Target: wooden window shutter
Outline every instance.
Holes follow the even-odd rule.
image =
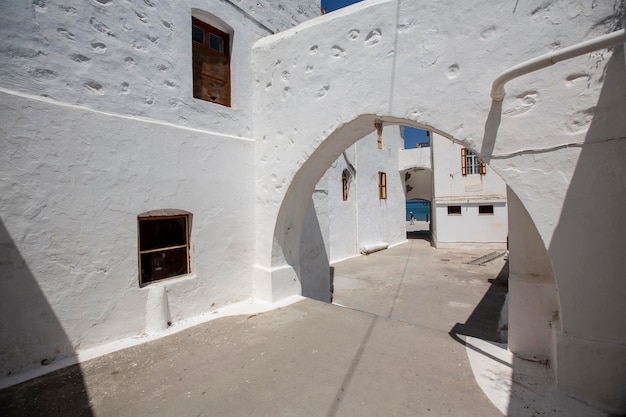
[[[462,148],[461,151],[461,163],[462,175],[465,176],[467,175],[467,150],[466,148]]]
[[[342,176],[343,199],[343,201],[348,201],[349,195],[349,181],[350,175],[348,170],[347,169],[343,171]]]
[[[486,173],[486,164],[481,162],[480,165],[480,173],[481,175],[485,175]]]
[[[229,34],[221,31],[192,16],[192,56],[193,78],[193,97],[231,107],[230,59],[230,49]]]
[[[379,199],[387,199],[387,190],[386,177],[386,173],[384,172],[379,172]]]

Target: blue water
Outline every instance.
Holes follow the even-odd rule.
[[[430,202],[423,200],[411,200],[406,202],[406,221],[410,221],[410,212],[413,212],[416,221],[430,221]]]

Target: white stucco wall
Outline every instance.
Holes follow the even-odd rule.
[[[89,2],[4,1],[0,24],[0,227],[1,260],[0,265],[0,376],[73,355],[76,351],[167,327],[163,320],[178,322],[252,296],[252,263],[254,256],[254,160],[251,46],[259,38],[319,15],[319,1],[191,1],[133,3],[104,0]],[[138,287],[137,214],[165,207],[191,211],[191,275]],[[231,31],[232,109],[192,98],[191,27],[192,9],[203,9]]]
[[[343,201],[342,173],[344,169],[349,169],[343,154],[330,166],[316,187],[328,190],[328,212],[329,238],[326,243],[331,262],[358,255],[361,247],[385,243],[393,245],[406,241],[405,212],[405,196],[403,190],[403,180],[398,170],[398,150],[403,146],[398,126],[384,126],[383,131],[383,149],[378,148],[376,132],[372,132],[347,149],[346,156],[356,171],[356,175],[351,179],[348,201]],[[379,200],[378,185],[378,171],[387,173],[387,200]]]
[[[251,265],[240,260],[253,256],[253,246],[249,232],[254,224],[252,173],[247,169],[253,158],[253,142],[223,137],[206,132],[112,115],[41,99],[2,92],[0,102],[2,149],[0,156],[0,217],[6,231],[3,244],[10,255],[1,264],[2,319],[0,329],[0,369],[4,376],[40,362],[73,354],[76,350],[143,333],[147,317],[146,303],[149,287],[156,285],[166,285],[172,322],[176,322],[251,296]],[[191,233],[191,276],[138,288],[137,214],[164,207],[182,209],[193,213]],[[36,319],[46,311],[58,320],[58,333],[52,338],[45,338],[47,321]]]
[[[4,1],[0,24],[0,86],[2,93],[1,233],[4,257],[2,275],[2,372],[11,372],[77,349],[139,332],[145,320],[146,293],[136,286],[136,214],[153,209],[174,206],[194,213],[192,240],[196,277],[176,282],[169,293],[172,318],[184,317],[247,296],[253,287],[241,278],[253,275],[255,297],[276,299],[303,291],[296,274],[302,265],[301,238],[306,234],[305,221],[317,181],[342,152],[371,131],[374,120],[411,125],[433,131],[478,151],[514,191],[535,225],[552,264],[560,308],[559,329],[553,333],[556,380],[561,390],[619,413],[625,412],[626,305],[624,301],[626,266],[617,250],[626,246],[624,139],[626,95],[623,48],[595,52],[509,82],[503,103],[492,102],[487,94],[497,73],[524,60],[613,31],[623,23],[623,2],[587,3],[571,0],[509,2],[467,1],[368,0],[268,37],[271,15],[281,9],[265,9],[266,19],[249,19],[249,2],[193,1],[131,4],[104,0],[68,4]],[[233,108],[192,100],[189,19],[193,7],[212,13],[233,29],[232,48]],[[7,339],[14,334],[21,334],[19,344]],[[299,9],[283,4],[288,15]],[[27,94],[49,97],[52,101],[35,99]],[[522,326],[520,337],[533,328]],[[255,228],[254,247],[249,231]]]
[[[3,11],[0,22],[4,36],[0,39],[0,86],[19,92],[41,95],[63,102],[120,114],[138,116],[245,138],[252,137],[252,76],[250,62],[251,44],[275,30],[283,30],[319,14],[319,0],[273,1],[235,0],[228,2],[213,0],[204,1],[192,0],[130,3],[108,0],[85,2],[58,2],[9,0],[3,2]],[[198,9],[214,16],[231,29],[231,64],[232,108],[225,107],[192,98],[191,9]]]
[[[613,409],[626,410],[622,395],[615,390],[626,383],[618,370],[593,373],[595,390],[586,389],[588,372],[572,367],[573,357],[586,363],[585,369],[600,369],[623,353],[626,346],[624,321],[614,319],[625,315],[623,299],[625,264],[610,254],[626,244],[624,218],[611,210],[626,204],[622,181],[610,180],[625,177],[621,158],[625,128],[623,76],[623,48],[599,51],[514,80],[507,85],[507,95],[502,103],[492,102],[488,94],[492,82],[500,72],[527,59],[610,32],[622,24],[620,2],[583,3],[569,0],[517,2],[513,4],[478,0],[470,2],[439,1],[435,2],[372,0],[312,20],[286,32],[259,40],[253,52],[257,82],[255,98],[258,141],[256,154],[258,215],[255,286],[279,294],[294,292],[292,267],[300,261],[290,242],[301,237],[300,206],[328,165],[356,140],[376,118],[431,130],[477,151],[507,183],[523,203],[549,252],[559,292],[562,332],[557,338],[559,357],[567,359],[567,371],[557,365],[557,381],[566,392]],[[584,223],[583,211],[575,206],[586,197],[608,203],[594,227],[574,228]],[[593,187],[586,173],[592,170],[599,186]],[[607,277],[601,287],[589,276]],[[272,158],[278,149],[289,149],[277,159]]]
[[[398,151],[404,144],[399,132],[399,126],[388,126],[383,129],[383,149],[378,149],[376,133],[369,135],[357,142],[358,160],[356,182],[358,193],[358,248],[386,243],[390,245],[397,244],[406,240],[405,212],[405,196],[403,178],[398,169]],[[385,172],[387,183],[387,200],[379,199],[378,172]]]
[[[469,203],[465,201],[449,204],[461,206],[461,215],[448,215],[448,205],[436,205],[436,222],[433,227],[437,229],[437,237],[435,244],[437,248],[445,248],[506,249],[506,238],[508,231],[507,213],[506,202],[502,201],[498,202],[488,201],[483,204],[493,205],[494,214],[479,214],[479,203]]]
[[[461,169],[461,145],[454,143],[438,134],[434,133],[431,136],[431,144],[433,155],[434,185],[434,195],[437,202],[445,203],[449,200],[472,200],[477,199],[482,201],[506,199],[506,185],[500,176],[488,167],[485,175],[474,174],[463,176]]]
[[[275,33],[285,30],[321,14],[321,4],[320,0],[229,0],[230,3],[236,5],[248,15]]]
[[[433,197],[433,178],[432,163],[431,146],[419,148],[405,149],[399,149],[399,167],[402,174],[403,172],[406,191],[406,200],[417,199],[422,199],[431,201]]]
[[[406,200],[421,199],[431,201],[433,197],[433,174],[432,170],[422,169],[410,169],[405,172]],[[406,179],[406,174],[410,175],[408,179]]]
[[[548,254],[528,213],[516,195],[509,190],[507,198],[507,205],[509,216],[509,301],[508,305],[509,313],[509,329],[508,346],[511,351],[523,358],[534,360],[551,360],[554,366],[556,360],[552,355],[552,334],[560,331],[558,297],[553,273]]]
[[[508,226],[506,202],[506,184],[497,173],[488,168],[485,175],[474,174],[463,176],[461,169],[461,152],[462,146],[447,139],[433,132],[431,136],[431,144],[433,159],[433,191],[435,204],[433,208],[436,212],[434,226],[436,233],[435,246],[439,248],[493,248],[506,249]],[[479,205],[493,205],[493,214],[479,214]],[[448,215],[448,208],[450,206],[461,206],[461,215]]]
[[[356,178],[352,176],[349,182],[348,201],[343,201],[343,195],[342,174],[344,169],[350,168],[342,155],[331,166],[320,181],[328,189],[329,203],[330,208],[328,212],[330,225],[327,246],[330,261],[335,262],[340,259],[347,258],[358,254],[358,216],[360,208]],[[359,176],[360,168],[355,165],[359,160],[357,154],[358,143],[346,149],[346,155]]]
[[[431,158],[431,147],[422,147],[424,148],[400,149],[399,152],[399,170],[407,170],[413,168],[432,169]]]

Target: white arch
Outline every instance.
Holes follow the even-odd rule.
[[[571,60],[510,83],[504,102],[491,102],[489,95],[490,82],[503,70],[547,51],[603,34],[620,20],[609,3],[589,5],[563,0],[548,3],[537,0],[512,4],[486,0],[425,2],[393,0],[372,0],[314,19],[291,30],[258,41],[252,54],[257,76],[255,103],[257,215],[255,292],[260,297],[276,299],[299,291],[297,275],[298,246],[303,208],[299,199],[312,189],[320,175],[347,146],[373,129],[375,119],[433,130],[476,151],[504,179],[526,209],[544,245],[549,250],[563,308],[555,322],[547,316],[545,322],[561,324],[551,328],[556,341],[555,356],[575,358],[587,369],[617,361],[626,353],[626,332],[612,325],[601,325],[626,314],[623,301],[613,293],[626,290],[626,283],[611,278],[612,290],[602,291],[602,296],[594,296],[595,285],[583,275],[590,272],[583,267],[573,268],[568,264],[577,259],[567,254],[566,239],[552,240],[566,204],[573,204],[576,198],[567,199],[572,179],[584,182],[584,174],[574,176],[579,156],[590,146],[594,146],[594,156],[612,161],[608,165],[617,177],[624,175],[614,157],[621,151],[626,128],[616,109],[623,108],[626,98],[616,96],[618,77],[602,75],[612,54],[606,52]],[[560,382],[570,393],[617,408],[624,406],[616,387],[626,383],[617,371],[603,365],[592,376],[600,381],[592,394],[584,383],[587,374],[575,362],[559,363]],[[602,191],[625,204],[623,193],[608,183]],[[625,268],[614,263],[605,269],[612,274],[626,273]],[[592,299],[604,305],[610,313],[594,311]],[[610,252],[612,246],[598,238],[593,240]],[[576,304],[582,291],[588,301]],[[624,239],[612,234],[612,239],[619,244]],[[572,223],[581,216],[567,217]],[[583,184],[581,189],[596,190]],[[590,142],[606,145],[585,145]]]

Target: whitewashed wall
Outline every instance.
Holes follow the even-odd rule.
[[[393,245],[406,241],[405,212],[405,197],[403,189],[403,180],[398,170],[398,152],[403,143],[398,126],[385,126],[383,130],[383,149],[378,149],[377,136],[376,132],[372,132],[346,150],[347,158],[356,170],[356,175],[351,181],[348,201],[343,201],[342,173],[348,166],[343,155],[332,164],[315,188],[328,190],[328,214],[329,238],[326,243],[331,262],[358,255],[361,247],[385,243]],[[378,171],[387,173],[387,184],[388,196],[387,200],[380,200],[378,190]]]
[[[5,230],[2,241],[4,259],[0,267],[1,281],[0,370],[5,375],[39,363],[70,355],[75,351],[143,333],[151,312],[146,305],[149,288],[158,284],[166,287],[172,321],[177,322],[251,296],[252,289],[248,277],[252,265],[241,260],[254,255],[249,231],[254,226],[252,174],[247,168],[253,159],[253,141],[228,138],[200,131],[102,113],[50,101],[3,92],[0,97],[2,152],[0,156],[0,216]],[[146,211],[164,208],[182,209],[193,213],[191,236],[191,276],[169,280],[143,288],[138,286],[137,215]],[[48,320],[58,321],[55,334],[48,337]]]
[[[328,190],[328,202],[331,207],[328,211],[329,221],[332,225],[329,229],[329,238],[327,242],[327,248],[329,252],[329,258],[331,262],[358,255],[358,226],[359,204],[357,180],[353,175],[349,182],[349,195],[347,201],[343,201],[342,173],[344,169],[349,169],[348,164],[342,155],[331,166],[320,181],[320,185]],[[346,149],[346,155],[351,164],[357,169],[357,175],[360,175],[360,167],[355,167],[359,160],[357,151],[358,143]]]
[[[404,176],[406,191],[406,200],[417,199],[422,199],[431,201],[433,196],[433,178],[432,163],[431,146],[419,148],[403,149],[399,150],[399,165],[400,171]]]
[[[293,272],[300,256],[290,243],[301,239],[302,206],[327,167],[348,147],[361,137],[376,118],[430,130],[478,151],[520,199],[535,224],[552,263],[560,302],[560,328],[555,331],[557,385],[564,391],[612,410],[626,411],[623,394],[625,368],[615,366],[626,353],[626,321],[614,319],[626,315],[622,294],[625,288],[626,265],[614,250],[626,246],[626,220],[613,210],[626,204],[624,189],[623,138],[626,134],[623,48],[599,51],[517,79],[507,85],[507,95],[502,104],[489,99],[490,84],[500,72],[527,59],[613,31],[622,25],[624,10],[622,1],[583,3],[572,0],[505,2],[482,0],[461,3],[449,0],[435,2],[370,0],[312,20],[292,30],[257,41],[253,54],[257,84],[255,98],[258,141],[256,151],[258,216],[255,285],[258,294],[270,300],[298,291]],[[602,207],[591,228],[587,226],[590,209]],[[286,150],[277,160],[272,157],[278,149]],[[591,277],[602,277],[603,286]]]
[[[476,174],[463,176],[461,169],[461,151],[463,147],[433,132],[431,136],[431,146],[433,155],[434,201],[436,238],[433,243],[439,248],[489,248],[506,249],[508,230],[508,219],[506,204],[506,184],[498,174],[488,167],[485,175]],[[479,214],[479,205],[493,205],[493,214]],[[461,206],[461,215],[448,215],[448,209],[450,205]]]
[[[384,243],[391,245],[397,244],[406,240],[405,212],[405,197],[403,179],[398,169],[398,151],[404,145],[397,126],[389,126],[383,130],[384,149],[378,149],[376,134],[369,135],[357,143],[358,159],[357,183],[359,212],[358,219],[358,239],[359,247],[369,246]],[[378,171],[386,172],[387,186],[387,199],[382,201],[379,197],[378,176]]]
[[[497,249],[506,249],[506,242],[508,231],[507,209],[505,201],[494,202],[490,200],[479,203],[473,202],[468,204],[466,200],[448,203],[451,205],[461,205],[461,215],[448,215],[448,205],[438,205],[434,208],[436,212],[436,221],[433,227],[437,229],[437,237],[434,243],[437,248]],[[479,214],[479,208],[481,204],[488,205],[493,205],[493,214]]]
[[[255,40],[319,14],[319,1],[262,2],[230,1],[123,2],[114,0],[82,1],[12,1],[3,1],[0,17],[0,240],[0,375],[5,376],[92,347],[168,326],[164,321],[178,322],[252,296],[252,263],[254,256],[254,159],[251,48]],[[146,211],[166,208],[182,209],[193,213],[191,232],[191,275],[138,288],[137,215]],[[231,109],[192,98],[191,17],[194,7],[214,15],[233,30],[231,65],[233,104]],[[170,310],[161,315],[164,305]]]
[[[15,91],[45,96],[60,101],[119,114],[138,116],[245,138],[252,137],[252,76],[250,62],[251,44],[274,30],[285,29],[319,14],[319,1],[304,0],[292,1],[261,1],[243,0],[228,2],[216,0],[201,0],[125,2],[112,0],[84,1],[35,1],[3,0],[0,22],[3,35],[0,41],[0,85]],[[231,58],[232,109],[192,98],[191,9],[199,9],[216,17],[232,29]]]
[[[421,147],[423,148],[401,149],[399,152],[399,168],[401,171],[410,169],[418,167],[422,169],[432,170],[431,155],[431,147]]]

